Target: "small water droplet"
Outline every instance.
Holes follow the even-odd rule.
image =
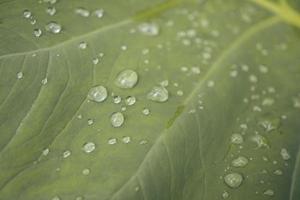
[[[96,86],[90,89],[88,95],[88,99],[95,102],[102,102],[106,99],[108,94],[107,89],[103,86],[99,85],[101,86]]]
[[[273,196],[274,195],[274,191],[270,189],[267,190],[263,192],[265,193],[262,194],[269,196]]]
[[[85,199],[81,196],[78,196],[74,199],[77,200],[83,200]]]
[[[113,96],[113,101],[116,105],[117,104],[121,103],[122,99],[120,96]]]
[[[231,143],[236,144],[242,144],[244,140],[243,141],[243,136],[240,134],[232,134],[231,139]]]
[[[150,110],[148,108],[144,108],[142,111],[143,114],[147,116],[150,114]]]
[[[82,174],[86,176],[90,174],[90,169],[86,169],[88,168],[82,170]]]
[[[62,26],[56,22],[49,22],[45,27],[45,29],[49,32],[54,33],[52,34],[57,34],[61,32],[62,28]]]
[[[239,156],[239,157],[233,160],[231,164],[233,165],[231,166],[238,167],[244,167],[248,164],[248,160],[247,158],[243,156]]]
[[[136,102],[136,98],[133,96],[130,96],[126,97],[126,98],[125,102],[126,100],[126,105],[130,106],[135,104]]]
[[[283,160],[289,160],[290,159],[290,155],[288,151],[286,150],[288,149],[282,148],[280,152],[281,155]]]
[[[102,9],[98,9],[94,11],[93,14],[95,16],[98,18],[102,18],[104,15],[104,10]]]
[[[42,35],[42,30],[40,29],[34,29],[33,32],[34,36],[37,37],[41,37]]]
[[[47,78],[43,78],[45,79],[42,79],[41,83],[43,84],[41,85],[46,85],[48,83],[48,79]]]
[[[49,148],[47,148],[43,150],[42,154],[45,156],[47,156],[50,151]]]
[[[183,96],[183,91],[181,90],[179,90],[175,93],[179,96]]]
[[[208,81],[207,84],[208,87],[214,87],[215,86],[215,82],[213,81]]]
[[[71,155],[71,151],[69,150],[67,150],[63,152],[63,158],[66,158],[70,156]]]
[[[32,15],[32,13],[28,10],[24,10],[23,13],[23,17],[27,19],[29,19]]]
[[[54,7],[49,7],[46,9],[46,13],[50,15],[51,16],[55,15],[56,13],[56,8]]]
[[[160,84],[162,87],[167,87],[169,85],[169,81],[167,80],[162,81]]]
[[[119,127],[123,125],[124,121],[124,115],[120,112],[116,112],[112,114],[111,117],[111,123],[113,127]]]
[[[113,145],[117,143],[117,139],[115,138],[110,138],[108,141],[109,146],[110,145]]]
[[[92,119],[88,119],[87,122],[89,126],[93,124],[94,122],[94,120]]]
[[[151,91],[147,94],[147,98],[150,100],[157,102],[163,102],[167,101],[169,96],[168,91],[167,89],[161,86],[154,86]]]
[[[88,45],[87,43],[83,41],[84,42],[80,42],[78,46],[80,50],[81,49],[85,49],[89,46]]]
[[[283,174],[282,170],[278,169],[274,171],[274,174],[279,176]]]
[[[56,196],[55,196],[51,199],[54,200],[60,200],[60,197]]]
[[[226,191],[225,190],[222,194],[222,198],[225,199],[227,199],[229,197],[229,193]]]
[[[135,71],[128,69],[125,70],[119,73],[115,81],[116,86],[118,86],[120,88],[126,88],[124,89],[133,88],[135,86],[138,80],[138,75]]]
[[[158,25],[154,23],[143,23],[139,25],[138,28],[138,29],[142,34],[150,36],[156,36],[158,35],[160,30]]]
[[[96,146],[93,142],[88,142],[84,144],[82,149],[83,149],[84,152],[89,153],[93,152],[95,150]]]
[[[243,180],[243,176],[241,174],[237,173],[229,173],[231,174],[227,174],[224,178],[225,183],[230,187],[233,188],[237,188],[241,185]]]
[[[23,72],[18,72],[17,75],[17,79],[22,79],[24,75],[23,76]]]
[[[264,136],[258,134],[252,137],[252,141],[256,143],[258,148],[265,147],[269,147],[267,140]]]
[[[74,12],[76,12],[74,13],[82,17],[89,17],[90,15],[90,11],[86,10],[88,9],[82,8],[76,8]]]
[[[94,65],[95,63],[95,65],[99,63],[99,59],[98,58],[94,58],[92,61]]]
[[[128,136],[124,136],[122,139],[123,143],[127,144],[131,142],[131,138]]]

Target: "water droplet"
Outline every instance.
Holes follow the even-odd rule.
[[[122,45],[121,48],[121,50],[126,51],[128,47],[126,45]]]
[[[86,168],[87,169],[83,169],[82,174],[85,175],[85,176],[90,174],[90,170]]]
[[[274,195],[274,191],[270,189],[267,190],[263,192],[265,193],[262,194],[269,196],[273,196]]]
[[[23,72],[18,72],[17,75],[17,79],[22,79],[23,77]]]
[[[278,169],[274,171],[274,174],[279,176],[283,174],[282,170]]]
[[[133,96],[130,96],[126,97],[126,98],[125,102],[126,100],[126,105],[130,106],[135,104],[136,102],[136,98]]]
[[[95,150],[96,146],[93,142],[88,142],[84,144],[82,149],[83,149],[84,152],[89,153],[93,152]]]
[[[94,65],[95,63],[95,65],[99,63],[99,59],[98,58],[94,58],[92,61]]]
[[[244,140],[243,141],[243,136],[240,134],[232,134],[231,139],[231,143],[236,144],[242,144]]]
[[[76,14],[83,17],[89,17],[90,15],[90,13],[87,9],[83,8],[76,8],[74,12],[76,13],[74,14]]]
[[[60,197],[56,196],[55,196],[51,199],[54,200],[60,200]]]
[[[23,13],[23,17],[27,19],[29,19],[32,15],[32,13],[28,10],[24,10]]]
[[[167,87],[169,85],[169,81],[167,80],[162,81],[160,84],[162,87]]]
[[[78,196],[74,199],[77,200],[83,200],[85,199],[81,196]]]
[[[179,90],[175,93],[179,96],[183,96],[183,91],[181,90]]]
[[[281,155],[283,160],[289,160],[290,159],[290,155],[288,151],[286,150],[288,149],[282,148],[280,152]]]
[[[269,147],[267,141],[267,139],[263,136],[258,134],[252,137],[252,141],[256,143],[258,148],[265,147]]]
[[[268,72],[268,68],[266,66],[262,65],[259,66],[259,71],[262,73],[267,73]]]
[[[150,110],[148,108],[144,108],[142,111],[143,114],[147,116],[148,115],[150,114]]]
[[[117,143],[117,139],[115,138],[111,138],[108,140],[108,144],[113,145]]]
[[[138,75],[135,71],[128,69],[119,73],[115,81],[116,86],[118,86],[120,88],[133,88],[136,84],[138,80]]]
[[[93,124],[94,122],[94,120],[92,119],[88,119],[87,122],[89,126]]]
[[[222,194],[222,198],[225,199],[227,199],[229,197],[229,193],[226,191],[225,190]]]
[[[41,85],[46,85],[48,81],[47,77],[46,79],[45,77],[44,79],[42,79],[41,83],[43,84]]]
[[[160,30],[159,31],[159,26],[157,24],[151,23],[143,23],[139,25],[138,28],[138,29],[142,34],[150,36],[156,36],[158,35]]]
[[[107,89],[103,86],[96,86],[92,88],[89,91],[88,95],[88,99],[95,102],[102,102],[106,99],[108,94]]]
[[[215,82],[213,81],[208,81],[207,84],[208,87],[214,87],[215,86]]]
[[[227,174],[224,178],[225,183],[230,187],[233,188],[237,188],[241,185],[243,180],[243,176],[241,174],[237,173],[229,173],[231,174]]]
[[[258,78],[254,75],[253,74],[249,76],[249,81],[253,83],[256,83],[258,80]]]
[[[122,138],[123,143],[127,144],[130,143],[131,139],[129,136],[126,136]]]
[[[63,152],[63,158],[66,158],[70,156],[71,155],[71,151],[69,150],[67,150]]]
[[[87,43],[83,41],[84,42],[80,42],[78,46],[80,50],[81,49],[86,49],[88,45]]]
[[[113,96],[113,101],[116,105],[117,104],[121,103],[122,99],[120,96]]]
[[[46,13],[50,15],[51,16],[55,15],[56,13],[56,8],[54,7],[49,7],[46,9]]]
[[[116,112],[112,114],[111,117],[111,123],[113,127],[118,127],[122,126],[122,125],[124,122],[124,115],[120,112]]]
[[[47,156],[50,151],[49,148],[47,148],[43,150],[42,154],[45,156]]]
[[[55,22],[49,22],[45,27],[46,30],[52,33],[57,34],[61,32],[62,28],[63,27],[59,24]]]
[[[93,14],[94,15],[98,18],[102,18],[104,15],[104,10],[102,9],[98,9],[94,11]]]
[[[41,37],[42,35],[42,30],[40,29],[34,29],[33,32],[34,36],[37,37]]]
[[[161,86],[154,86],[151,91],[147,94],[147,98],[153,101],[158,102],[164,102],[168,100],[168,95],[169,97],[168,91],[167,89]]]
[[[248,160],[247,158],[243,156],[239,156],[239,157],[233,160],[231,164],[233,165],[231,166],[238,167],[244,167],[248,164]]]

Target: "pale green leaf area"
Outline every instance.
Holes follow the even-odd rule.
[[[300,200],[300,26],[299,1],[295,0],[181,0],[60,0],[56,1],[32,0],[0,0],[0,200],[222,200]],[[138,83],[132,88],[123,89],[116,86],[115,81],[119,73],[126,69],[134,70],[138,75]],[[170,95],[166,102],[156,102],[148,99],[147,94],[154,86],[164,85]],[[108,90],[108,97],[102,103],[89,100],[88,93],[91,87],[103,85]],[[112,127],[111,115],[116,112],[123,112],[125,122],[119,127]],[[54,34],[44,28],[50,21],[61,25],[61,32]],[[248,162],[241,167],[231,163],[241,156]],[[125,98],[133,95],[136,99],[135,105],[125,105]],[[96,146],[89,154],[84,151],[84,145],[90,142]],[[141,26],[146,23],[156,30],[148,32],[141,31]],[[85,17],[75,13],[78,7],[91,13]],[[34,29],[41,29],[40,38],[34,35]],[[242,177],[228,184],[228,177]],[[114,103],[115,95],[122,98],[121,103]],[[32,14],[30,18],[23,17],[26,10]],[[57,13],[48,14],[54,6]],[[95,16],[94,10],[100,11],[100,16]],[[143,109],[149,109],[148,116]]]

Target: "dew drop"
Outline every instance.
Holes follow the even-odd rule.
[[[27,19],[29,19],[32,15],[32,13],[28,10],[24,10],[23,13],[23,17]]]
[[[77,200],[83,200],[85,199],[81,196],[78,196],[74,199]]]
[[[225,183],[230,187],[233,188],[237,188],[241,185],[243,180],[243,176],[241,174],[237,173],[229,173],[231,174],[227,174],[224,178]]]
[[[47,156],[50,151],[49,148],[47,148],[43,150],[42,154],[45,156]]]
[[[279,176],[283,174],[282,170],[278,169],[274,171],[274,174]]]
[[[56,8],[54,7],[49,7],[46,9],[46,13],[50,15],[51,16],[55,15],[56,13]]]
[[[131,138],[128,136],[124,136],[122,139],[123,143],[127,144],[131,142]]]
[[[82,174],[86,176],[90,174],[90,169],[86,169],[88,168],[82,170]]]
[[[116,105],[117,104],[121,103],[122,99],[120,96],[113,96],[113,101]]]
[[[102,9],[98,9],[94,11],[93,14],[95,16],[98,18],[102,18],[104,15],[104,10]]]
[[[41,37],[42,35],[42,30],[40,29],[34,29],[33,32],[34,36],[37,37]]]
[[[239,156],[239,157],[233,160],[232,163],[231,163],[233,167],[245,167],[248,163],[249,162],[247,158],[243,156]]]
[[[289,160],[290,159],[290,155],[288,151],[286,150],[288,149],[282,148],[280,152],[281,156],[283,160]]]
[[[129,88],[133,88],[136,84],[138,80],[138,75],[135,71],[128,69],[126,69],[118,74],[116,79],[115,82],[116,86],[119,86],[117,87],[127,89]]]
[[[148,108],[144,108],[142,111],[143,114],[147,116],[150,114],[150,110]]]
[[[168,91],[167,89],[161,86],[154,86],[151,90],[147,95],[147,98],[150,100],[157,102],[163,102],[167,101],[169,96]]]
[[[269,147],[267,141],[267,139],[263,136],[258,134],[252,137],[252,141],[256,143],[258,148],[265,147]]]
[[[88,9],[82,8],[76,8],[74,12],[76,12],[74,13],[82,17],[89,17],[90,15],[90,11],[86,10]]]
[[[103,86],[99,85],[101,86],[96,86],[90,89],[88,93],[88,99],[95,102],[102,102],[106,99],[108,94],[107,89]]]
[[[162,81],[160,84],[162,87],[167,87],[169,85],[169,81],[167,80]]]
[[[136,98],[133,96],[130,96],[126,97],[126,98],[125,102],[126,100],[126,105],[130,106],[135,104],[136,102]]]
[[[51,199],[54,200],[60,200],[60,197],[56,196],[55,196]]]
[[[88,45],[87,43],[83,41],[84,42],[80,42],[78,46],[79,49],[85,49],[89,46]]]
[[[108,141],[109,146],[110,145],[113,145],[117,143],[117,139],[115,138],[110,138]]]
[[[159,33],[159,26],[157,24],[151,23],[143,23],[139,25],[138,28],[138,29],[142,34],[150,36],[157,36]]]
[[[98,64],[99,63],[99,59],[98,58],[94,58],[92,61],[94,65]]]
[[[83,149],[84,152],[89,153],[93,152],[95,150],[96,146],[93,142],[88,142],[84,144],[82,149]]]
[[[232,134],[231,139],[231,143],[236,144],[242,144],[244,140],[243,141],[243,136],[240,134]]]
[[[273,196],[274,195],[274,191],[270,189],[267,190],[263,192],[265,193],[262,194],[269,196]]]
[[[116,112],[112,114],[111,117],[111,123],[113,127],[119,127],[123,125],[124,121],[124,115],[120,112]]]
[[[69,150],[67,150],[63,152],[63,158],[66,158],[70,156],[71,155],[71,151]]]
[[[45,78],[41,80],[42,85],[46,85],[48,83],[48,79],[46,78]]]
[[[229,197],[229,193],[226,191],[225,190],[222,194],[222,198],[225,199],[227,199]]]
[[[89,126],[93,124],[94,122],[94,120],[92,119],[88,119],[87,122]]]
[[[208,87],[214,87],[215,86],[215,82],[213,81],[208,81],[207,84]]]
[[[23,76],[23,72],[18,72],[17,75],[17,79],[22,79],[24,75]]]
[[[62,28],[63,27],[59,24],[55,22],[49,22],[45,27],[45,29],[49,32],[54,33],[52,34],[57,34],[61,32]]]

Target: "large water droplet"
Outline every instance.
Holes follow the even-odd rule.
[[[151,23],[143,23],[139,25],[138,28],[138,29],[142,34],[151,36],[155,36],[159,34],[159,26],[157,24]]]
[[[130,106],[135,104],[136,102],[136,98],[133,96],[130,96],[126,97],[126,98],[125,102],[126,100],[126,105]]]
[[[247,158],[243,156],[239,156],[239,157],[233,160],[232,162],[232,166],[237,167],[244,167],[248,164],[248,160]]]
[[[95,150],[96,146],[93,142],[88,142],[84,144],[82,149],[83,149],[84,152],[89,153],[93,152]]]
[[[237,188],[241,185],[243,180],[243,176],[241,174],[237,173],[229,173],[231,174],[227,174],[224,178],[225,183],[230,187],[233,188]]]
[[[111,123],[113,127],[118,127],[122,126],[122,125],[124,122],[124,115],[120,112],[116,112],[112,114],[111,117]]]
[[[119,73],[115,81],[115,83],[118,87],[123,88],[133,88],[136,84],[138,80],[138,75],[135,71],[128,69]]]
[[[168,100],[168,90],[165,88],[161,86],[154,86],[151,91],[147,94],[147,98],[153,101],[158,102],[164,102]]]
[[[46,30],[52,33],[57,34],[61,32],[62,28],[63,27],[59,24],[55,22],[49,22],[45,27]]]
[[[97,102],[102,102],[106,99],[108,94],[107,89],[103,86],[96,86],[94,87],[89,90],[88,97],[89,100]]]

